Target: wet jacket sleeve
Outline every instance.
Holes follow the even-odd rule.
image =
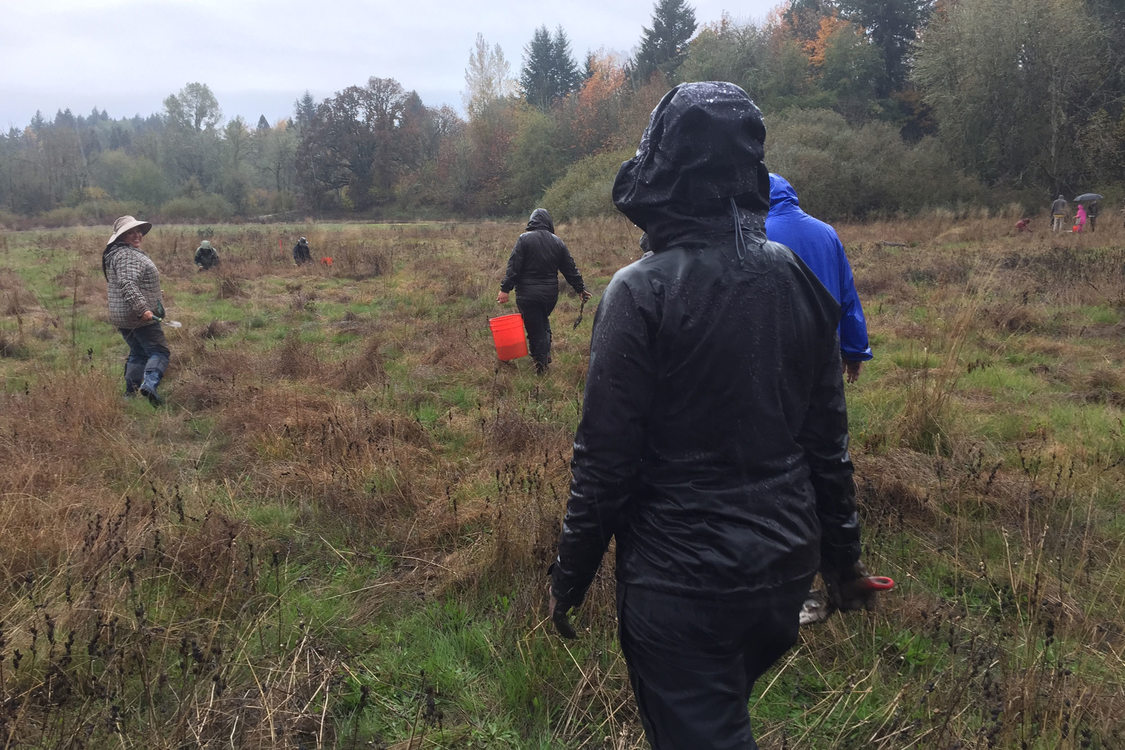
[[[552,592],[561,605],[575,606],[581,603],[596,573],[610,538],[624,529],[630,502],[636,501],[634,494],[645,439],[646,415],[650,413],[655,386],[652,348],[648,344],[648,327],[630,289],[622,283],[610,283],[601,301],[595,319],[582,419],[576,434],[570,495],[560,537],[558,556],[552,568]]]
[[[515,286],[523,269],[524,255],[522,237],[514,246],[508,261],[505,276],[501,283],[500,290],[506,293],[511,291]]]
[[[585,290],[584,281],[577,268],[574,260],[569,250],[563,241],[556,237],[561,250],[559,262],[559,270],[575,292],[580,293]]]
[[[841,349],[844,358],[851,361],[865,361],[874,358],[869,343],[866,322],[861,303],[856,289],[852,271],[842,245],[837,239],[839,267],[841,318],[839,330]]]
[[[847,413],[838,350],[834,345],[819,375],[810,402],[810,408],[797,441],[806,452],[816,499],[817,514],[821,525],[821,570],[844,570],[850,568],[860,557],[860,528],[856,510],[853,467],[848,450]]]

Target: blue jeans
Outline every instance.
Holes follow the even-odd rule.
[[[170,353],[160,323],[154,323],[135,329],[119,329],[130,349],[124,372],[127,394],[135,393],[144,381],[149,380],[154,386],[159,383],[169,363]]]

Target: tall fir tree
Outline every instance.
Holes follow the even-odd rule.
[[[909,71],[909,55],[921,28],[925,25],[935,6],[935,0],[839,0],[837,3],[841,17],[852,21],[865,29],[872,43],[882,51],[885,69],[885,82],[877,93],[883,97],[892,91],[901,89],[907,82]]]
[[[553,36],[544,25],[535,30],[532,39],[524,49],[524,64],[521,72],[520,86],[526,101],[542,110],[548,110],[553,103],[573,91],[581,84],[582,76],[571,52],[569,39],[560,25]]]
[[[629,67],[630,76],[636,85],[643,85],[658,70],[671,78],[686,56],[687,45],[697,26],[694,8],[682,0],[657,0],[652,17],[652,26],[644,28],[639,48]]]

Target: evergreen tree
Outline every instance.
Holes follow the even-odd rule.
[[[553,99],[551,83],[553,59],[553,46],[549,31],[544,25],[534,31],[532,39],[524,49],[524,62],[520,78],[520,86],[525,99],[531,104],[541,109],[547,109]]]
[[[908,56],[920,30],[927,20],[935,5],[935,0],[838,0],[840,15],[864,28],[872,43],[882,51],[886,74],[885,81],[890,90],[885,88],[877,93],[883,97],[893,90],[899,90],[906,84],[909,73],[908,66]]]
[[[553,40],[553,48],[557,86],[560,97],[565,96],[579,88],[583,80],[583,76],[572,54],[569,39],[561,25],[556,28],[555,36]]]
[[[303,130],[311,125],[316,115],[317,105],[310,92],[306,90],[302,97],[294,102],[294,110],[295,122],[299,130]]]
[[[652,27],[644,27],[640,46],[630,66],[630,75],[636,85],[643,84],[657,71],[671,77],[685,58],[688,43],[697,27],[694,9],[683,0],[657,0],[652,17]]]
[[[542,110],[549,109],[553,103],[575,90],[581,84],[582,76],[571,52],[569,39],[561,26],[557,28],[553,37],[544,25],[534,31],[532,39],[524,49],[525,59],[520,78],[520,86],[526,101]]]

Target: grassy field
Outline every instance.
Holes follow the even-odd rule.
[[[571,439],[580,411],[593,304],[614,270],[636,257],[638,232],[620,220],[560,226],[595,296],[577,330],[578,298],[567,291],[554,314],[554,363],[549,377],[536,378],[529,359],[497,363],[488,331],[497,285],[519,224],[215,226],[213,239],[224,260],[219,272],[196,273],[190,258],[201,236],[195,227],[157,226],[143,243],[162,271],[173,352],[161,410],[122,396],[123,341],[107,322],[99,257],[107,228],[0,234],[0,747],[481,748],[640,748],[644,746],[614,631],[612,565],[603,570],[578,618],[581,640],[563,643],[545,623],[546,573],[567,496]],[[758,686],[751,706],[762,748],[1116,748],[1125,746],[1125,421],[1125,231],[1106,220],[1096,235],[1014,234],[1014,218],[932,219],[840,227],[864,302],[876,355],[848,396],[867,564],[900,583],[878,612],[842,615],[803,632],[800,642]],[[289,251],[300,233],[333,265],[292,266]]]

